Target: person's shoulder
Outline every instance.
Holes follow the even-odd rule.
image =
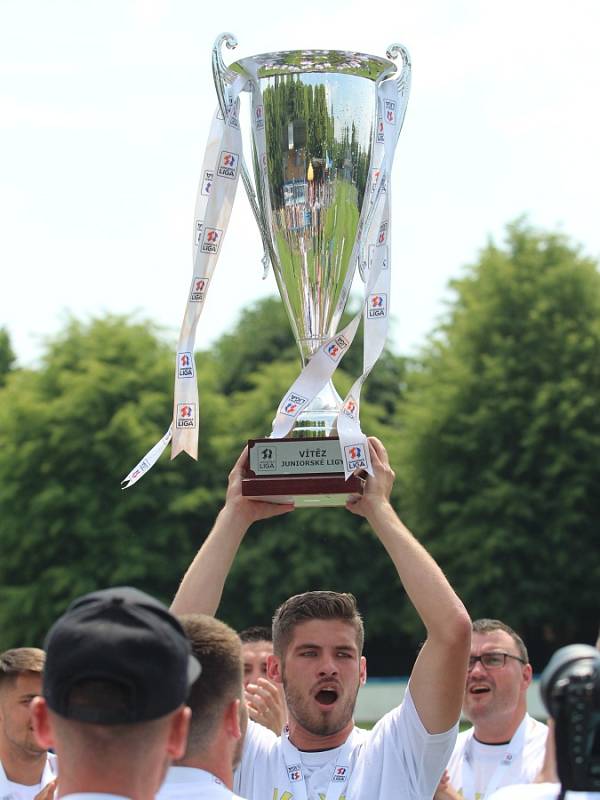
[[[529,715],[528,716],[528,720],[529,730],[533,733],[539,735],[547,735],[548,729],[547,724]]]
[[[281,737],[277,736],[274,732],[262,725],[249,719],[247,729],[243,745],[241,761],[236,769],[236,774],[244,773],[249,769],[253,769],[257,763],[264,763],[264,759],[269,759],[274,752],[279,752]]]
[[[264,747],[272,747],[279,744],[281,737],[276,734],[270,729],[263,725],[252,720],[248,720],[248,725],[245,738],[245,742],[252,742],[254,745]]]
[[[458,733],[457,738],[457,747],[460,745],[464,745],[473,735],[473,729],[474,728],[470,727]]]

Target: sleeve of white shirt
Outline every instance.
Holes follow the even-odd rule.
[[[386,714],[374,727],[365,748],[364,759],[365,777],[371,786],[379,784],[378,790],[374,795],[382,798],[389,797],[419,798],[432,796],[447,764],[455,743],[458,731],[458,722],[448,731],[437,734],[429,734],[420,719],[408,688],[401,705]]]

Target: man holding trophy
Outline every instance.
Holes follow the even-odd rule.
[[[432,797],[456,741],[470,646],[470,622],[467,612],[435,562],[398,518],[389,501],[394,476],[384,447],[378,439],[369,440],[374,475],[367,478],[363,494],[350,497],[347,509],[367,519],[391,558],[407,594],[427,629],[427,639],[417,658],[403,702],[379,721],[371,732],[354,727],[353,714],[357,691],[366,679],[366,661],[362,653],[363,635],[362,622],[351,595],[328,592],[310,592],[290,598],[275,614],[273,630],[274,655],[268,659],[268,679],[283,685],[290,721],[280,737],[261,725],[250,722],[239,767],[236,772],[234,791],[250,800],[316,800],[410,798]],[[245,450],[230,474],[226,502],[208,536],[186,574],[171,607],[174,613],[216,613],[226,577],[245,534],[253,522],[290,511],[292,507],[254,500],[242,495],[242,478],[247,455]]]

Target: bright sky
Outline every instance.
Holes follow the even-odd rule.
[[[59,329],[66,311],[81,317],[104,312],[138,312],[164,326],[175,341],[185,306],[190,279],[193,206],[210,116],[215,105],[210,63],[212,40],[225,29],[235,33],[241,45],[227,60],[267,51],[303,48],[353,49],[382,56],[391,41],[403,42],[414,60],[412,94],[396,155],[393,180],[393,345],[398,352],[415,352],[443,310],[447,282],[473,261],[490,234],[500,240],[505,224],[524,212],[535,226],[563,230],[594,257],[600,256],[600,157],[600,62],[597,39],[600,28],[600,4],[595,0],[431,0],[384,2],[349,0],[257,1],[212,3],[201,0],[0,0],[0,326],[7,326],[21,364],[33,363],[44,336]],[[199,347],[233,326],[239,310],[256,298],[276,292],[273,278],[261,281],[260,243],[240,181],[235,210],[199,329]]]

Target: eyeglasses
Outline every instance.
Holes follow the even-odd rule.
[[[516,660],[524,664],[527,662],[523,659],[505,652],[487,652],[477,656],[470,656],[468,666],[468,671],[472,670],[478,661],[487,669],[498,669],[504,667],[506,663],[506,659],[509,658]]]

